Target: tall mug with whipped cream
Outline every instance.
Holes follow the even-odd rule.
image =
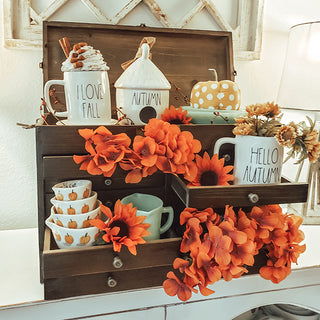
[[[66,124],[73,125],[81,125],[85,124],[89,125],[110,124],[112,120],[111,117],[111,106],[109,80],[107,72],[109,68],[103,58],[101,53],[85,43],[80,43],[73,46],[73,50],[71,51],[67,60],[63,62],[61,70],[64,74],[63,80],[50,80],[46,82],[44,89],[44,94],[48,109],[58,117],[67,117]],[[56,112],[50,102],[50,89],[52,85],[60,85],[64,86],[64,90],[67,110],[63,112]]]

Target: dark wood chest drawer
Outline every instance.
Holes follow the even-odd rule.
[[[171,270],[171,266],[161,266],[159,267],[151,267],[144,269],[138,269],[112,272],[112,273],[107,272],[60,278],[45,279],[44,283],[46,287],[45,294],[45,299],[53,299],[85,295],[129,290],[161,286],[166,276],[166,273]]]

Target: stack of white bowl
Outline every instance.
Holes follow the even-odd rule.
[[[97,192],[91,190],[92,188],[92,182],[89,180],[71,180],[67,181],[61,182],[52,187],[55,195],[50,201],[53,205],[51,208],[51,214],[46,220],[46,224],[51,230],[58,247],[61,248],[74,248],[87,246],[91,246],[99,232],[98,228],[91,226],[89,220],[94,219],[100,216],[100,206],[101,202],[97,199]]]

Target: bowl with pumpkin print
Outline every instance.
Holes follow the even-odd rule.
[[[90,196],[92,187],[92,182],[89,180],[67,180],[69,181],[65,181],[55,184],[52,188],[53,192],[54,190],[55,197],[57,200],[62,201],[72,201],[87,198]]]
[[[56,197],[51,198],[50,201],[53,205],[55,209],[54,209],[57,214],[62,214],[71,215],[82,214],[87,213],[95,208],[97,200],[97,192],[93,191],[92,191],[90,197],[78,200],[70,201],[61,201],[56,199]]]
[[[93,226],[91,227],[78,229],[68,228],[62,227],[54,223],[52,216],[51,216],[46,219],[45,223],[51,230],[58,248],[62,249],[75,248],[81,248],[85,247],[92,246],[94,241],[99,234],[99,229]]]
[[[55,224],[59,225],[60,226],[75,229],[86,228],[91,227],[91,225],[89,221],[90,219],[94,219],[100,217],[100,205],[101,203],[98,199],[95,209],[86,213],[71,215],[58,214],[54,206],[51,207],[51,216]]]

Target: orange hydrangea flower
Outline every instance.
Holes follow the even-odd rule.
[[[212,243],[209,255],[212,255],[217,263],[217,264],[222,265],[227,265],[231,262],[231,257],[230,253],[232,250],[232,239],[229,237],[223,234],[222,230],[217,226],[211,226],[209,230],[209,236]]]
[[[207,286],[223,278],[227,281],[237,278],[248,272],[246,266],[254,266],[254,257],[262,247],[266,250],[268,259],[267,264],[260,269],[260,276],[277,284],[291,273],[291,264],[296,263],[299,255],[305,251],[305,245],[298,244],[304,239],[303,231],[299,230],[302,219],[293,215],[283,213],[280,205],[271,205],[255,207],[248,213],[240,209],[235,213],[232,206],[226,205],[223,220],[210,208],[199,210],[195,208],[187,208],[180,213],[180,224],[186,224],[186,229],[180,247],[180,251],[189,254],[191,262],[178,258],[174,261],[173,266],[185,275],[182,281],[175,280],[171,287],[176,289],[172,293],[176,294],[180,289],[188,295],[182,295],[183,299],[190,299],[193,288],[197,286],[203,295],[208,295],[214,293]],[[209,232],[203,234],[204,230]]]
[[[170,123],[155,118],[151,118],[153,119],[150,119],[147,125],[145,125],[144,130],[144,135],[149,137],[154,138],[157,143],[160,143],[165,140],[166,137],[170,127]],[[178,127],[177,128],[180,130]]]
[[[257,207],[258,206],[253,207],[250,213],[250,217],[256,221],[260,228],[266,229],[271,232],[275,228],[283,226],[283,220],[281,216],[282,212],[282,210],[280,206],[276,205],[269,205],[265,206]]]
[[[214,154],[210,160],[210,157],[206,151],[202,157],[196,154],[197,175],[187,186],[205,186],[224,185],[228,185],[229,181],[233,181],[233,176],[229,173],[233,168],[233,166],[224,166],[224,158],[219,159],[217,154]]]
[[[168,122],[171,124],[190,124],[192,117],[187,117],[187,112],[186,110],[184,111],[183,112],[182,107],[176,108],[172,105],[168,108],[166,108],[161,116],[161,120]]]
[[[278,283],[285,279],[291,272],[291,267],[289,266],[284,266],[276,267],[272,261],[268,259],[267,264],[267,265],[260,268],[259,272],[262,278],[267,279],[265,280],[270,280],[274,283]]]
[[[224,221],[218,225],[222,230],[224,234],[229,236],[233,242],[233,248],[231,254],[231,261],[230,268],[232,268],[232,272],[228,273],[228,277],[233,274],[240,276],[246,269],[240,266],[245,265],[253,265],[254,261],[255,249],[256,248],[253,241],[255,233],[252,234],[244,229],[242,230],[240,229],[245,227],[243,225],[239,227],[239,219],[242,224],[243,222],[245,213],[241,210],[238,211],[238,218],[234,211],[232,206],[226,205],[225,208]],[[234,267],[241,267],[238,271],[236,272]],[[248,237],[248,233],[252,237],[251,241]],[[249,222],[248,228],[250,231],[250,224]],[[243,220],[240,220],[241,215]]]
[[[220,280],[221,274],[220,267],[214,259],[213,253],[211,249],[212,243],[210,239],[206,235],[204,240],[198,248],[198,250],[194,250],[190,255],[193,260],[193,262],[189,269],[198,277],[201,282],[203,286],[207,286],[208,284],[212,284]]]
[[[217,216],[217,215],[213,210],[212,208],[208,208],[200,211],[195,208],[186,207],[181,213],[180,216],[180,224],[182,225],[186,223],[187,223],[190,218],[198,218],[201,223],[206,222],[207,222],[209,216],[213,216],[211,215]]]
[[[94,134],[91,139],[98,146],[106,146],[111,144],[114,145],[121,145],[127,147],[129,147],[131,143],[131,139],[126,135],[128,134],[122,133],[113,135],[107,128],[103,126],[99,126],[94,132]]]
[[[197,218],[190,218],[186,226],[186,230],[184,233],[183,238],[181,242],[180,249],[181,252],[187,252],[200,245],[201,244],[200,235],[202,234],[202,230],[203,230],[200,224],[200,220]]]
[[[167,273],[167,279],[163,283],[163,287],[165,291],[169,296],[173,296],[177,295],[180,300],[182,301],[186,301],[190,299],[192,295],[192,292],[197,293],[198,291],[192,287],[187,286],[184,282],[183,282],[171,271]]]
[[[245,232],[247,234],[248,240],[254,240],[256,235],[256,231],[258,227],[256,221],[252,220],[254,219],[249,219],[249,218],[245,212],[241,209],[239,209],[238,214],[238,218],[237,222],[238,230]]]
[[[287,234],[289,242],[294,242],[298,243],[304,240],[305,236],[302,230],[298,230],[301,225],[303,221],[303,218],[292,214],[286,216],[286,220],[285,221],[288,227]]]
[[[231,262],[231,263],[226,266],[222,266],[221,268],[222,276],[225,281],[229,281],[233,279],[234,278],[238,278],[244,274],[242,273],[247,273],[248,271],[247,269],[242,266],[236,265]]]
[[[154,139],[150,137],[148,137],[136,136],[133,143],[133,150],[140,156],[141,160],[141,164],[144,166],[151,167],[155,165],[158,158],[158,156],[156,153],[156,143]]]
[[[190,132],[186,131],[181,131],[179,127],[177,126],[158,119],[151,119],[145,127],[144,136],[154,139],[156,144],[155,153],[157,156],[156,165],[158,169],[165,173],[179,174],[183,174],[185,177],[192,178],[196,175],[196,166],[194,162],[195,154],[201,150],[201,145],[200,141],[196,140]]]
[[[137,253],[135,245],[145,243],[144,237],[148,236],[151,233],[147,230],[151,225],[143,222],[146,217],[144,216],[136,216],[137,208],[133,207],[132,203],[128,204],[121,204],[120,200],[117,200],[114,207],[114,213],[107,207],[101,204],[100,209],[109,219],[107,222],[97,219],[90,220],[91,224],[96,227],[105,232],[102,238],[106,243],[112,242],[114,251],[120,252],[122,245],[127,246],[129,251],[135,256]]]
[[[131,143],[131,139],[124,133],[113,135],[108,129],[103,126],[99,126],[96,130],[88,129],[79,129],[78,131],[81,136],[86,140],[85,144],[85,148],[89,153],[89,155],[81,156],[74,155],[73,157],[74,161],[78,164],[82,163],[79,170],[86,170],[93,175],[100,175],[102,174],[107,177],[110,177],[114,172],[118,163],[124,159],[125,155],[130,154],[131,150],[128,148]]]
[[[94,130],[90,129],[79,129],[78,131],[81,136],[86,140],[85,143],[85,147],[86,151],[90,153],[92,155],[96,154],[96,152],[94,148],[93,143],[92,137],[93,137],[95,133]]]
[[[88,154],[83,156],[73,155],[73,159],[75,163],[79,164],[81,163],[79,170],[87,170],[88,172],[89,173],[93,175],[98,175],[102,174],[102,170],[98,168],[94,160],[94,155],[92,155]]]

